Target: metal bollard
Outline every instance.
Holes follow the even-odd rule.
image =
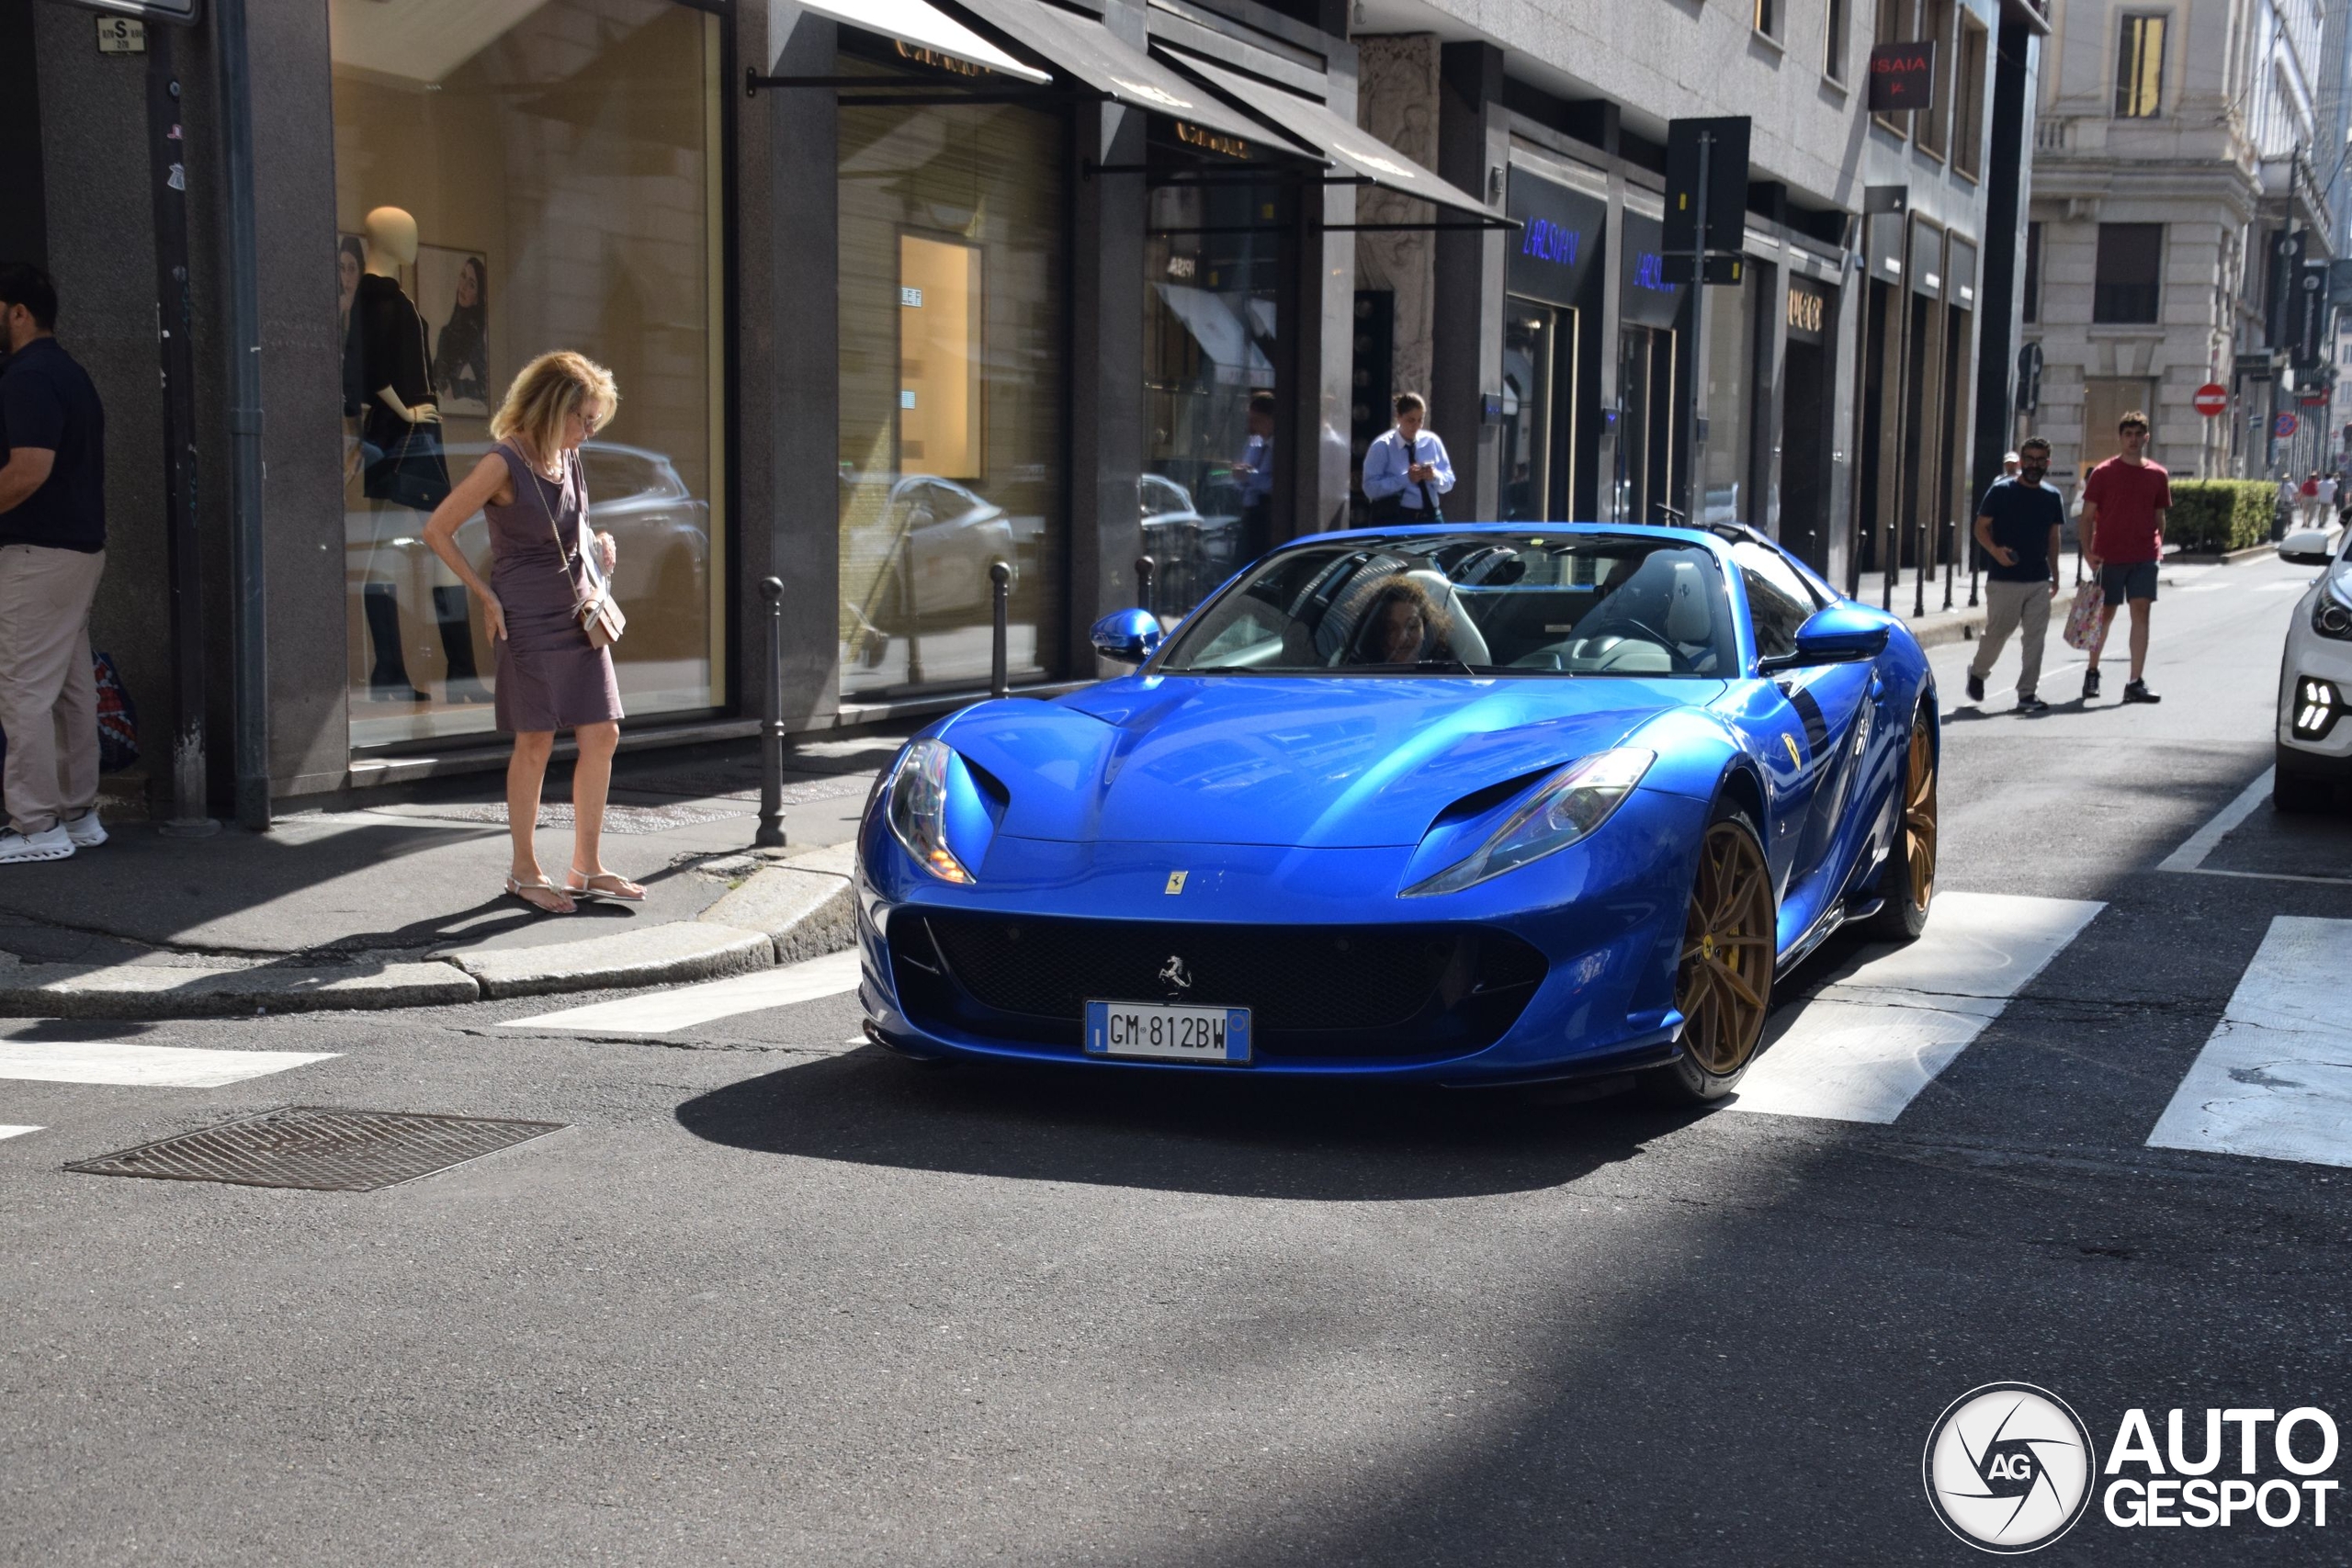
[[[785,586],[780,577],[771,576],[763,580],[759,588],[768,605],[767,651],[768,655],[768,681],[762,747],[763,779],[761,813],[754,840],[754,848],[783,848],[787,840],[782,822],[782,797],[786,731],[784,720],[782,621],[782,603]]]
[[[1157,568],[1157,562],[1150,554],[1138,555],[1134,564],[1137,581],[1140,606],[1157,615],[1157,607],[1154,600]]]
[[[1915,545],[1915,601],[1912,612],[1913,618],[1923,617],[1926,613],[1925,601],[1925,588],[1929,568],[1931,547],[1929,525],[1923,516],[1917,524]]]
[[[1950,612],[1954,606],[1954,577],[1957,543],[1955,525],[1948,518],[1945,523],[1944,575],[1942,611]]]
[[[1009,696],[1008,641],[1009,634],[1009,599],[1012,571],[1006,561],[1000,559],[990,563],[988,573],[992,585],[993,618],[990,694],[995,699]]]

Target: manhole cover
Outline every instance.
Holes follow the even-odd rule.
[[[564,1123],[311,1107],[285,1107],[67,1166],[73,1172],[336,1191],[368,1191],[397,1185],[560,1129]]]

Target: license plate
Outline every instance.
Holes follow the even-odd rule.
[[[1087,1005],[1085,1049],[1089,1055],[1247,1064],[1252,1058],[1250,1010],[1091,1000]]]

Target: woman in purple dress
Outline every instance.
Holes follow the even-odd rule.
[[[622,710],[609,649],[594,646],[572,613],[592,573],[608,580],[617,553],[610,534],[587,534],[588,501],[577,449],[613,416],[619,398],[610,371],[567,350],[540,355],[520,372],[489,427],[498,445],[435,510],[425,528],[426,542],[481,603],[496,649],[495,715],[498,726],[515,739],[506,780],[513,856],[505,892],[548,913],[571,913],[578,897],[621,903],[642,902],[646,890],[601,864],[600,834]],[[537,861],[534,833],[543,779],[558,729],[572,728],[579,751],[572,777],[575,836],[570,873],[561,887],[549,881]],[[455,544],[458,528],[479,509],[487,519],[492,547],[491,581],[485,585]]]

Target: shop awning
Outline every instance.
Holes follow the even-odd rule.
[[[1103,24],[1031,0],[956,0],[964,8],[1062,72],[1123,105],[1167,116],[1242,145],[1220,149],[1241,158],[1261,145],[1290,156],[1304,155],[1295,141],[1272,133],[1250,116],[1231,108],[1214,95],[1118,38]]]
[[[1251,113],[1318,150],[1342,169],[1377,186],[1430,202],[1442,209],[1502,226],[1512,226],[1505,215],[1419,164],[1320,103],[1186,54],[1181,64],[1247,107]]]
[[[771,43],[779,49],[798,12],[806,12],[855,27],[892,39],[910,49],[929,51],[1031,85],[1048,83],[1048,74],[1024,63],[924,0],[772,0],[770,22]]]

